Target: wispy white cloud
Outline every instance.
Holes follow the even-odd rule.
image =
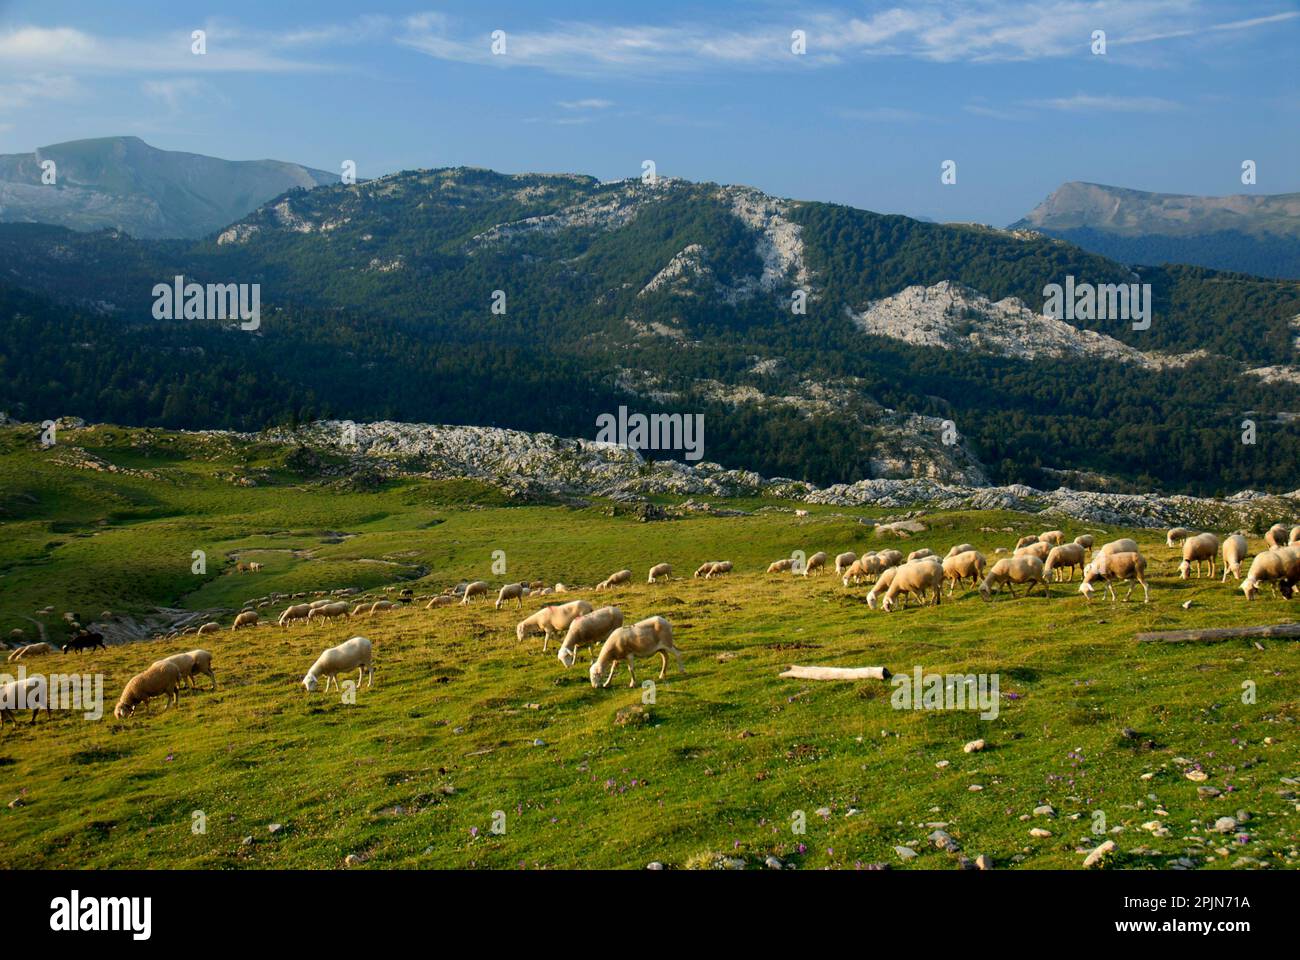
[[[35,74],[30,76],[0,83],[0,112],[22,109],[44,100],[70,100],[82,92],[74,76]]]
[[[1127,112],[1152,113],[1176,111],[1184,108],[1178,102],[1158,97],[1146,96],[1131,97],[1115,95],[1099,95],[1079,93],[1072,96],[1025,101],[1026,105],[1056,110],[1078,112]]]
[[[585,99],[570,101],[557,101],[557,105],[567,110],[597,110],[606,109],[614,106],[614,102],[606,99],[594,98]]]

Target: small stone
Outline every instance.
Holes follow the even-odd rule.
[[[1140,775],[1140,779],[1144,781],[1148,781],[1154,778],[1155,774],[1154,772],[1147,772]]]
[[[983,751],[986,746],[986,741],[983,739],[979,739],[966,743],[963,748],[963,751],[968,754]]]
[[[355,854],[348,854],[344,861],[346,866],[351,867],[359,866],[363,862],[359,856]]]
[[[249,846],[253,845],[255,841],[253,836],[245,836],[241,842],[241,846]]]
[[[1199,798],[1206,799],[1213,798],[1218,796],[1222,793],[1218,788],[1207,785],[1197,786],[1197,793]]]
[[[985,871],[993,869],[993,860],[986,854],[981,854],[976,858],[975,863],[978,870]]]
[[[1208,776],[1204,771],[1197,769],[1193,769],[1186,772],[1186,778],[1195,782],[1203,782],[1208,780]]]
[[[917,852],[911,848],[906,846],[895,846],[893,849],[900,859],[907,861],[920,855]]]
[[[25,806],[25,802],[22,797],[15,797],[7,806],[11,809],[16,809],[20,807]]]
[[[1238,825],[1238,821],[1232,817],[1228,816],[1224,816],[1217,819],[1212,829],[1220,833],[1228,833],[1234,831]]]
[[[546,744],[544,740],[540,738],[536,738],[533,742],[533,747],[544,747]]]
[[[968,786],[968,792],[978,792],[984,789],[983,785],[977,784],[972,784]]]
[[[646,865],[647,870],[661,871],[664,870],[664,865],[658,861],[653,861]]]
[[[956,841],[946,832],[942,830],[934,830],[928,837],[935,846],[948,852],[953,853],[957,852],[960,848]]]
[[[1116,843],[1112,840],[1106,840],[1101,844],[1090,852],[1083,862],[1084,868],[1090,868],[1101,862],[1105,855],[1112,852],[1116,849]]]
[[[767,869],[779,870],[783,869],[784,865],[777,857],[769,853],[765,858],[764,862]]]
[[[1034,827],[1029,832],[1032,837],[1039,838],[1044,838],[1051,837],[1052,835],[1051,831],[1042,828]]]
[[[1193,601],[1189,599],[1181,605],[1183,609],[1187,610],[1191,609],[1192,605],[1193,605]]]
[[[1032,812],[1034,816],[1056,817],[1056,813],[1053,807],[1049,804],[1044,804],[1034,808]]]
[[[941,760],[935,763],[936,768],[942,769],[947,767],[950,765],[950,761],[946,760]]]
[[[267,828],[268,832],[272,834],[279,833],[283,829],[283,825],[279,823],[271,823]]]

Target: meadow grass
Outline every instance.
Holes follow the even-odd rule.
[[[878,549],[885,545],[862,520],[882,512],[815,507],[802,519],[781,502],[733,501],[750,515],[643,522],[612,514],[608,504],[507,506],[494,490],[472,483],[401,479],[367,492],[343,491],[279,471],[254,488],[231,484],[228,473],[281,470],[274,451],[146,440],[137,431],[93,429],[74,440],[123,472],[71,468],[0,430],[0,623],[6,632],[45,606],[64,611],[144,614],[159,603],[209,610],[273,592],[395,585],[433,593],[464,579],[561,581],[588,587],[622,566],[634,570],[635,583],[608,596],[585,589],[566,595],[621,605],[628,623],[657,613],[672,621],[687,671],[657,680],[658,659],[638,663],[638,680],[656,680],[652,704],[621,668],[608,689],[590,687],[585,650],[567,671],[538,637],[517,643],[513,625],[543,600],[497,611],[487,602],[425,610],[422,605],[326,625],[246,630],[171,641],[147,641],[31,660],[27,669],[102,673],[107,717],[93,721],[68,712],[0,733],[1,801],[0,867],[335,868],[351,855],[368,868],[683,867],[735,856],[756,867],[770,853],[801,869],[869,864],[948,869],[957,861],[925,839],[941,823],[970,858],[986,853],[998,867],[1079,868],[1086,850],[1114,838],[1113,867],[1166,867],[1187,856],[1199,868],[1297,865],[1297,745],[1297,643],[1135,644],[1137,631],[1290,622],[1296,606],[1270,596],[1252,603],[1216,579],[1179,582],[1161,532],[1109,528],[1097,538],[1134,535],[1152,564],[1152,603],[1084,601],[1075,585],[1056,584],[1052,596],[983,602],[973,591],[891,614],[867,610],[864,587],[844,588],[834,576],[765,576],[766,564],[793,551]],[[823,683],[779,678],[789,664],[882,665],[897,673],[997,674],[999,712],[895,710],[889,682]],[[183,693],[179,708],[115,721],[110,710],[126,679],[158,657],[200,645],[213,652],[218,689]],[[926,513],[927,530],[903,549],[970,541],[990,556],[1022,534],[1061,525],[1071,537],[1095,526],[1008,513]],[[307,695],[299,681],[320,650],[360,633],[375,644],[375,684],[348,703],[335,693]],[[708,559],[732,559],[736,573],[715,581],[689,578]],[[674,564],[675,580],[647,586],[644,571],[662,559]],[[1197,766],[1220,795],[1203,798],[1184,772]],[[1218,817],[1250,815],[1228,835],[1210,830]],[[234,574],[233,556],[263,562],[261,574]],[[207,551],[207,573],[191,573],[191,550]],[[1048,803],[1057,816],[1020,819]],[[893,847],[911,846],[920,856],[903,862]],[[987,749],[967,755],[962,745],[979,737]],[[493,572],[494,551],[504,551],[506,572]],[[207,832],[191,829],[202,810]]]

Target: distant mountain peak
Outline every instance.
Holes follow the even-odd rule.
[[[142,238],[198,238],[218,230],[284,192],[297,187],[310,188],[338,180],[336,175],[294,163],[274,160],[232,161],[191,153],[158,149],[136,136],[128,135],[70,141],[40,147],[31,153],[0,155],[0,222],[28,222],[54,224],[82,231],[114,228]],[[55,182],[49,185],[42,180],[45,161],[54,161]]]

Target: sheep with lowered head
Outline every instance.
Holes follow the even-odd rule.
[[[1289,531],[1287,527],[1280,523],[1275,524],[1265,533],[1264,538],[1271,548],[1277,548],[1287,546],[1289,535]]]
[[[944,568],[937,558],[929,557],[898,566],[882,602],[882,609],[889,614],[894,611],[897,594],[904,593],[916,596],[923,605],[928,592],[933,591],[934,603],[937,607],[941,602],[941,589],[944,578]]]
[[[15,709],[32,709],[30,724],[35,724],[40,711],[43,707],[47,713],[47,720],[52,720],[52,710],[48,695],[48,685],[46,677],[42,675],[36,675],[19,680],[15,680],[0,686],[0,726],[6,720],[16,723]]]
[[[629,686],[636,687],[634,660],[636,656],[647,657],[658,653],[661,657],[661,670],[658,678],[663,680],[666,670],[668,653],[672,653],[676,659],[679,673],[684,673],[681,651],[674,646],[671,623],[661,616],[654,616],[627,627],[620,627],[611,632],[602,646],[599,654],[589,669],[589,676],[593,688],[608,686],[620,661],[625,661],[630,677]]]
[[[53,653],[55,649],[49,642],[37,642],[18,647],[8,656],[7,661],[11,662],[29,658]]]
[[[1125,600],[1127,602],[1137,584],[1141,584],[1144,591],[1144,602],[1149,602],[1149,590],[1145,578],[1146,560],[1139,551],[1126,551],[1107,554],[1100,554],[1084,568],[1084,575],[1078,591],[1089,601],[1095,590],[1093,584],[1099,580],[1104,582],[1111,601],[1117,600],[1112,583],[1131,581]]]
[[[1044,541],[1035,541],[1035,542],[1016,549],[1013,556],[1032,556],[1036,557],[1041,561],[1045,563],[1052,549],[1052,545]]]
[[[856,552],[848,551],[837,555],[834,562],[835,570],[837,576],[842,576],[849,566],[855,562],[858,558]]]
[[[650,568],[647,582],[652,584],[657,582],[660,578],[667,579],[671,579],[672,575],[672,565],[666,562],[654,565]]]
[[[804,565],[803,574],[805,576],[815,570],[824,573],[828,557],[827,553],[819,551],[808,557]]]
[[[181,680],[187,680],[190,688],[195,689],[194,674],[202,674],[208,676],[212,682],[212,690],[216,689],[215,674],[212,667],[212,655],[208,650],[196,649],[187,652],[175,654],[157,661],[153,665],[170,662],[178,668]]]
[[[1213,577],[1215,570],[1215,561],[1220,545],[1218,536],[1212,533],[1201,533],[1184,539],[1182,550],[1182,561],[1179,566],[1180,578],[1187,580],[1195,563],[1197,579],[1202,576],[1201,564],[1207,561],[1209,565],[1209,577]]]
[[[307,617],[308,624],[349,616],[349,605],[347,601],[330,602],[310,610]]]
[[[500,588],[494,607],[498,610],[510,599],[515,599],[517,603],[517,609],[522,609],[522,597],[526,595],[530,592],[528,587],[523,582],[507,584]]]
[[[1220,582],[1225,582],[1230,573],[1238,581],[1242,580],[1241,565],[1248,555],[1249,547],[1247,538],[1239,533],[1234,533],[1224,539],[1221,550],[1221,555],[1223,567],[1223,575]]]
[[[1273,582],[1282,597],[1288,600],[1292,597],[1296,583],[1300,581],[1300,549],[1285,547],[1262,552],[1254,558],[1248,574],[1239,587],[1243,592],[1247,600],[1253,600],[1258,592],[1260,582]]]
[[[1042,542],[1055,546],[1061,545],[1064,540],[1064,533],[1060,530],[1054,530],[1040,533],[1038,539]]]
[[[290,622],[297,620],[306,620],[310,612],[311,608],[309,604],[296,604],[288,607],[284,610],[278,620],[278,625],[282,627],[287,627]]]
[[[767,569],[766,573],[778,573],[787,572],[791,570],[794,564],[793,558],[786,558],[772,562]]]
[[[557,653],[557,657],[566,668],[574,664],[578,647],[584,644],[594,645],[613,631],[623,625],[623,614],[620,608],[615,606],[606,606],[575,618],[569,625],[565,638]]]
[[[488,594],[490,587],[488,583],[484,581],[474,581],[465,586],[461,603],[466,605],[472,597],[481,595],[485,596]]]
[[[954,546],[949,550],[945,557],[945,559],[953,557],[965,552],[974,551],[976,548],[971,544],[967,543],[963,543]]]
[[[963,584],[968,577],[971,581],[971,586],[975,587],[982,576],[987,563],[985,556],[977,550],[972,549],[944,558],[942,566],[944,578],[950,583],[949,596],[951,597],[957,584]]]
[[[255,610],[245,610],[236,616],[233,622],[232,629],[232,633],[242,627],[254,627],[258,624],[259,616]]]
[[[372,644],[366,637],[357,636],[324,651],[308,671],[302,682],[308,693],[319,690],[319,679],[322,675],[326,678],[325,691],[328,691],[331,679],[338,690],[337,674],[347,672],[354,668],[358,669],[357,684],[359,688],[363,672],[367,674],[367,688],[373,684]]]
[[[576,600],[568,603],[544,607],[517,624],[516,629],[517,640],[522,642],[526,636],[540,632],[544,635],[543,653],[552,637],[564,633],[577,618],[592,613],[592,605],[586,600]]]
[[[1184,527],[1174,527],[1167,532],[1166,547],[1173,547],[1192,535],[1196,532]]]
[[[719,561],[711,563],[705,575],[705,579],[710,579],[732,572],[733,565],[731,561]]]
[[[1025,597],[1029,596],[1035,584],[1041,584],[1044,589],[1044,598],[1050,597],[1050,588],[1044,573],[1044,562],[1035,554],[1023,554],[1007,558],[1002,558],[992,565],[979,588],[980,596],[986,601],[991,601],[993,593],[998,592],[1004,584],[1014,600],[1014,584],[1026,585]]]
[[[1047,557],[1044,566],[1044,576],[1051,576],[1055,574],[1057,579],[1061,579],[1061,571],[1069,568],[1069,575],[1064,579],[1073,580],[1075,568],[1083,566],[1085,559],[1085,546],[1075,543],[1057,545],[1052,548]]]
[[[173,703],[179,704],[180,670],[176,664],[166,659],[155,663],[130,679],[124,688],[114,711],[114,717],[121,719],[134,715],[137,705],[144,704],[147,710],[151,698],[159,696],[166,697],[163,710]]]

